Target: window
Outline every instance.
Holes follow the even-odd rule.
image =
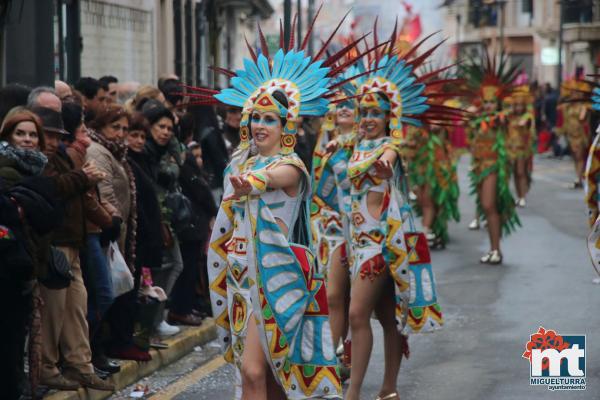
[[[522,12],[524,13],[528,13],[533,14],[533,0],[522,0]]]

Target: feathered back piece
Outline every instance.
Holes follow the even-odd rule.
[[[590,100],[590,97],[593,87],[597,86],[597,83],[592,81],[581,79],[572,78],[564,81],[561,85],[560,90],[560,102],[566,102],[577,101],[583,99]],[[591,77],[599,77],[599,75],[588,75]]]
[[[296,142],[297,120],[298,116],[322,116],[327,112],[330,99],[341,84],[332,79],[354,63],[365,54],[341,62],[364,36],[335,53],[326,57],[326,51],[348,14],[346,14],[313,58],[304,54],[321,8],[319,8],[302,41],[297,43],[294,36],[296,21],[295,17],[289,41],[284,43],[283,30],[280,26],[280,49],[271,57],[262,29],[258,27],[259,37],[261,45],[259,51],[255,51],[246,41],[250,57],[244,60],[244,69],[233,72],[220,68],[214,69],[231,77],[231,87],[219,92],[200,88],[188,88],[194,92],[190,95],[196,104],[208,104],[218,102],[242,108],[242,119],[240,129],[240,149],[248,149],[250,140],[249,119],[252,110],[257,109],[277,112],[286,122],[282,138],[282,152],[287,153],[292,152]],[[286,97],[287,105],[281,103],[272,95],[278,91]]]
[[[561,85],[561,102],[591,103],[592,110],[600,111],[600,82],[598,81],[600,78],[600,74],[591,74],[587,76],[592,79],[582,80],[584,79],[567,81],[566,84]],[[568,91],[567,93],[563,93],[563,91]]]
[[[529,85],[525,84],[523,85],[515,86],[511,94],[504,99],[505,103],[510,104],[523,104],[527,106],[531,106],[534,102],[534,98],[531,93]]]
[[[504,52],[500,53],[498,57],[491,55],[485,48],[484,56],[480,59],[470,58],[461,68],[461,75],[467,82],[469,87],[476,93],[482,101],[489,100],[496,100],[501,101],[512,93],[514,87],[513,84],[517,75],[520,64],[518,64],[508,67],[508,58]]]
[[[397,24],[386,46],[379,48],[378,41],[376,20],[374,30],[374,52],[370,53],[370,73],[358,79],[359,90],[357,94],[361,96],[360,107],[382,106],[380,101],[382,95],[389,104],[383,105],[390,111],[390,134],[394,141],[402,140],[402,127],[404,123],[420,127],[424,123],[432,125],[445,125],[463,115],[464,111],[443,105],[443,100],[453,96],[451,93],[440,92],[433,96],[434,89],[455,81],[455,79],[441,79],[436,76],[449,67],[440,68],[420,76],[415,72],[443,42],[438,43],[418,56],[417,51],[431,35],[425,38],[407,50],[402,50],[401,54],[397,54],[396,38]]]

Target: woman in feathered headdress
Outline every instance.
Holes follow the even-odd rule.
[[[348,324],[347,311],[350,280],[348,272],[348,262],[350,254],[350,182],[347,168],[349,159],[352,154],[356,137],[356,126],[358,107],[356,99],[356,77],[365,72],[362,62],[357,62],[338,77],[336,85],[340,88],[331,104],[321,127],[313,155],[312,177],[313,181],[313,194],[311,206],[311,225],[318,262],[325,276],[327,287],[327,295],[333,341],[337,349],[341,339],[344,345],[337,352],[341,359],[341,371],[342,379],[348,378],[349,356]]]
[[[422,216],[422,224],[429,246],[436,249],[444,249],[448,239],[448,221],[452,219],[459,223],[460,215],[458,206],[459,192],[458,179],[455,161],[452,154],[453,150],[448,137],[448,129],[454,124],[445,124],[444,126],[434,125],[426,125],[422,127],[408,126],[404,148],[407,163],[411,188],[417,196],[416,207],[417,213]],[[442,84],[430,87],[428,95],[434,95],[430,102],[451,106],[458,105],[456,99],[449,99],[437,98],[434,93],[444,93],[448,96],[461,94],[455,90],[455,86],[443,83],[451,78],[447,75],[438,77],[432,74],[430,79],[441,79]]]
[[[243,108],[240,132],[240,144],[226,172],[224,197],[213,230],[208,260],[212,305],[226,359],[235,364],[237,372],[236,398],[259,399],[286,397],[296,399],[321,398],[341,398],[341,387],[329,322],[323,279],[314,267],[313,257],[307,248],[293,243],[292,235],[305,201],[310,199],[310,178],[305,166],[294,152],[298,116],[323,116],[327,111],[333,83],[331,78],[342,72],[347,66],[331,67],[353,47],[346,48],[322,61],[331,37],[313,59],[305,55],[304,50],[312,29],[312,24],[299,49],[295,49],[293,35],[271,58],[260,28],[261,54],[257,55],[249,45],[251,59],[244,60],[244,69],[233,73],[221,69],[231,77],[232,87],[215,94],[201,89],[193,96],[197,102],[211,101],[210,94],[222,103]]]
[[[508,118],[508,131],[506,143],[508,157],[511,163],[514,174],[514,181],[517,194],[517,206],[522,207],[526,207],[526,202],[525,198],[528,191],[531,180],[531,170],[532,158],[534,153],[535,131],[535,119],[533,113],[533,96],[530,94],[529,85],[521,85],[514,88],[511,95],[507,98],[506,102],[510,107]]]
[[[592,264],[597,274],[600,275],[600,170],[600,124],[596,129],[595,136],[588,153],[583,182],[586,196],[586,203],[588,210],[588,221],[591,228],[591,231],[588,237],[588,250],[591,258]],[[579,95],[581,105],[596,111],[600,111],[600,84],[597,82],[588,82],[587,86],[583,87]],[[599,75],[591,75],[598,80]]]
[[[575,166],[576,179],[571,186],[575,189],[581,189],[585,165],[585,160],[590,144],[590,121],[589,104],[580,101],[583,97],[583,93],[590,90],[589,85],[578,76],[574,79],[571,79],[564,82],[561,87],[561,96],[558,107],[559,119],[559,123],[556,128],[556,132],[566,136]]]
[[[471,194],[476,194],[477,214],[485,217],[490,240],[490,251],[480,258],[480,263],[501,264],[503,258],[500,248],[500,239],[503,231],[508,235],[520,222],[515,210],[515,203],[509,187],[511,169],[506,148],[506,139],[508,122],[506,114],[500,110],[502,102],[511,92],[518,65],[508,68],[506,57],[502,53],[498,62],[487,53],[481,60],[472,60],[463,68],[463,75],[475,93],[480,107],[478,116],[471,121],[469,134],[472,157],[472,168],[470,173],[471,185]]]
[[[588,152],[584,175],[584,187],[586,195],[586,201],[588,210],[589,224],[592,228],[598,219],[600,207],[600,124],[596,129],[594,139]],[[588,86],[580,93],[581,103],[588,108],[595,111],[600,111],[600,85],[596,82],[589,82]],[[596,78],[600,77],[599,75],[590,75]]]
[[[401,57],[394,53],[395,29],[390,44],[383,49],[375,51],[370,66],[372,72],[358,80],[359,110],[358,139],[348,166],[348,172],[351,183],[351,235],[352,239],[351,290],[349,317],[352,340],[352,363],[350,383],[346,398],[353,400],[360,398],[360,391],[369,361],[373,342],[370,320],[373,310],[384,329],[385,373],[378,399],[397,399],[396,383],[402,356],[408,356],[408,344],[405,333],[433,329],[442,323],[441,311],[437,302],[426,239],[422,234],[404,233],[402,212],[407,206],[400,193],[403,174],[400,157],[403,124],[420,125],[423,121],[432,122],[442,120],[458,111],[439,105],[430,104],[424,92],[426,85],[423,80],[415,75],[414,71],[434,50],[436,46],[418,57],[411,59],[422,42]],[[411,282],[410,275],[416,278]]]

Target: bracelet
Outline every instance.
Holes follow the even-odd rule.
[[[257,195],[266,192],[267,190],[268,179],[263,173],[257,172],[252,172],[247,175],[247,181],[251,184],[252,188],[250,195]]]

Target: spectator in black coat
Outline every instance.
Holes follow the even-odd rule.
[[[2,388],[2,397],[10,400],[19,399],[25,390],[24,361],[25,340],[29,326],[29,334],[39,331],[39,307],[34,308],[32,302],[33,292],[37,290],[32,281],[23,280],[21,271],[34,269],[34,261],[30,254],[31,249],[36,251],[36,242],[30,240],[32,235],[38,236],[45,235],[62,223],[62,213],[53,179],[44,177],[28,177],[13,186],[0,177],[0,252],[1,256],[0,267],[0,301],[4,306],[3,323],[11,329],[6,329],[0,342],[0,351],[3,356],[3,361],[0,365],[0,375],[5,383]],[[32,368],[31,360],[35,350],[29,341],[30,369],[37,372],[38,368]]]
[[[194,213],[191,223],[178,234],[181,252],[184,264],[184,268],[175,285],[172,295],[172,299],[168,322],[172,324],[197,325],[201,324],[201,316],[193,312],[196,301],[196,287],[200,283],[203,296],[200,303],[206,306],[208,298],[208,289],[206,267],[206,247],[209,236],[209,232],[217,213],[218,209],[212,197],[208,183],[202,171],[202,150],[199,144],[192,142],[189,146],[185,161],[180,173],[180,183],[184,194],[191,202]]]
[[[195,118],[196,130],[196,141],[200,144],[203,155],[204,163],[204,170],[208,177],[208,181],[214,201],[219,204],[223,193],[223,179],[224,173],[230,158],[223,132],[219,124],[216,112],[212,106],[194,106],[189,109]]]
[[[135,286],[133,290],[118,298],[109,312],[108,320],[110,325],[111,335],[108,354],[114,358],[139,361],[149,361],[151,357],[148,351],[149,339],[146,334],[142,334],[134,341],[134,326],[141,307],[137,299],[143,267],[157,270],[161,268],[163,252],[163,239],[161,231],[161,209],[151,176],[148,158],[144,150],[146,138],[150,133],[150,127],[147,120],[140,112],[132,116],[127,137],[128,151],[127,160],[130,165],[135,178],[137,214],[135,264],[134,280]],[[148,333],[152,327],[142,330]]]

